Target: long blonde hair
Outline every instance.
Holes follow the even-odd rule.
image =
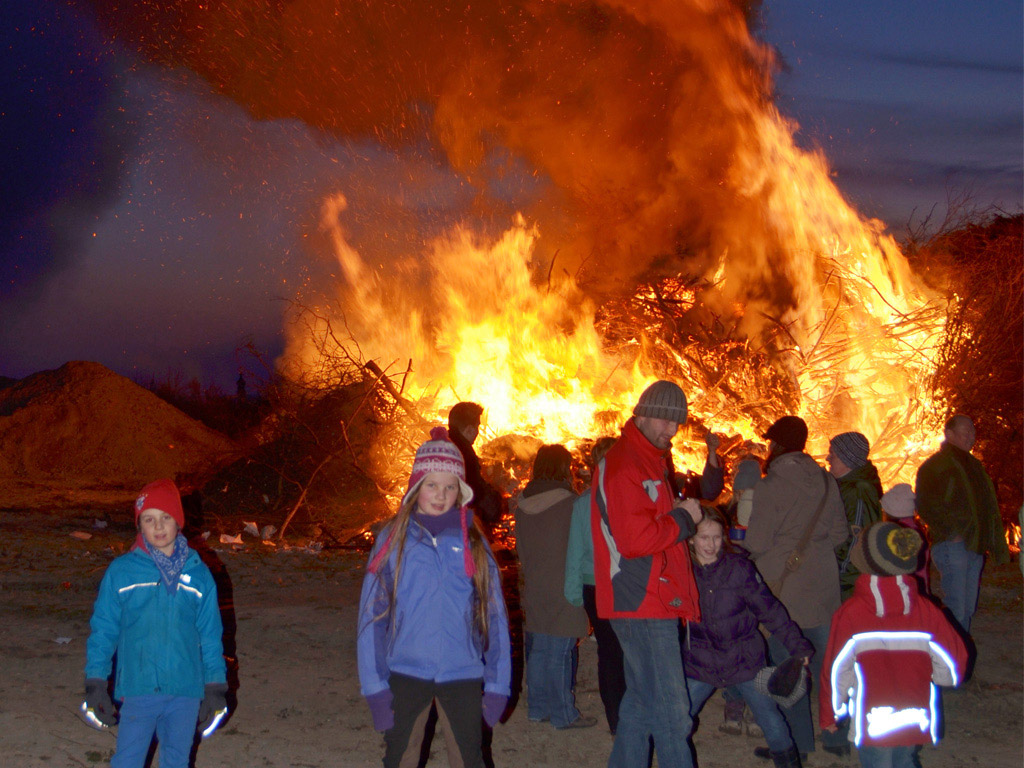
[[[371,561],[368,568],[377,579],[382,579],[379,572],[390,560],[392,553],[396,552],[394,571],[389,589],[385,589],[387,604],[381,612],[373,617],[372,621],[385,620],[389,622],[393,620],[399,579],[404,559],[408,526],[413,513],[417,507],[419,493],[419,488],[403,502],[394,516],[382,529],[379,535],[387,537],[383,546]],[[489,602],[491,585],[490,568],[491,557],[483,533],[474,517],[471,525],[467,526],[467,541],[475,569],[472,579],[474,587],[474,603],[473,608],[474,624],[481,637],[485,651],[489,640]],[[461,505],[462,495],[460,491],[457,503],[460,507],[460,514],[467,514],[467,509]]]

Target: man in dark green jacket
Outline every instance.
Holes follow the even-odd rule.
[[[945,423],[945,439],[939,451],[923,463],[917,473],[915,493],[920,516],[927,526],[932,544],[932,558],[940,573],[944,603],[965,631],[969,633],[971,618],[976,610],[982,565],[986,553],[998,563],[1010,560],[993,483],[979,460],[970,453],[976,438],[975,424],[966,415],[955,415]]]
[[[882,488],[877,470],[868,457],[870,447],[867,438],[859,432],[845,432],[833,437],[829,445],[828,459],[831,474],[837,479],[851,533],[850,538],[836,549],[840,575],[841,598],[845,601],[851,595],[860,570],[850,561],[850,553],[857,541],[862,530],[882,519],[881,502]]]

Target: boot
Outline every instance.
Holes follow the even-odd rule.
[[[734,701],[730,701],[726,703],[724,714],[724,721],[719,727],[719,731],[732,735],[739,735],[743,733],[744,723],[743,724],[744,716],[745,702],[741,699]]]
[[[783,752],[771,752],[771,758],[776,768],[801,768],[801,760],[797,748],[794,746]]]
[[[745,709],[743,716],[743,723],[745,730],[747,736],[760,739],[764,737],[763,729],[755,721],[752,713],[749,709]]]
[[[798,752],[797,748],[794,746],[783,752],[771,752],[768,747],[756,747],[753,754],[760,759],[768,760],[772,760],[776,766],[784,766],[790,768],[801,768],[802,764],[807,761],[808,757],[807,753]]]

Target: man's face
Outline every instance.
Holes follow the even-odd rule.
[[[669,450],[672,445],[672,440],[679,430],[680,423],[658,418],[636,416],[635,419],[637,427],[648,440],[653,445],[660,450]]]
[[[460,431],[464,439],[471,445],[474,443],[479,433],[479,422],[462,427]]]
[[[965,419],[957,421],[953,429],[945,431],[945,436],[947,441],[957,447],[969,452],[974,446],[976,439],[976,429],[971,421]]]

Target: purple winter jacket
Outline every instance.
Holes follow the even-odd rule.
[[[687,676],[718,687],[723,687],[751,680],[766,665],[765,642],[758,628],[759,621],[783,643],[791,655],[811,657],[814,647],[802,635],[782,604],[771,592],[746,554],[723,552],[717,562],[704,566],[694,561],[694,570],[700,599],[701,621],[688,624],[688,636],[682,642],[685,672]]]

